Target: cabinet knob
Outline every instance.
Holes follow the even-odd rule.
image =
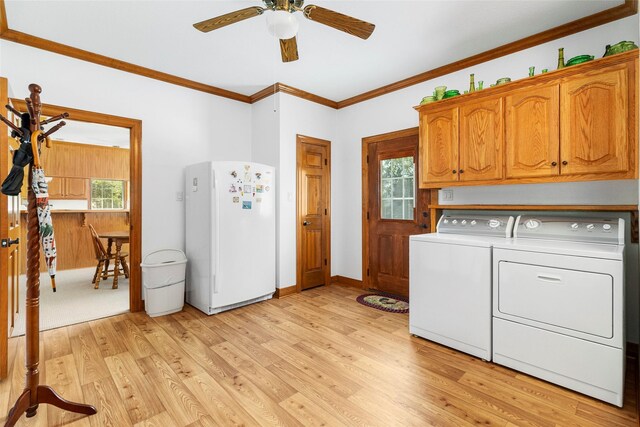
[[[455,174],[458,172],[456,170],[452,170],[452,173]]]
[[[565,159],[563,162],[562,160],[562,165],[567,165],[568,163]]]
[[[461,169],[459,171],[460,174],[464,173],[464,171],[465,170]]]
[[[557,161],[556,163],[555,161],[551,163],[552,168],[553,167],[557,166]]]

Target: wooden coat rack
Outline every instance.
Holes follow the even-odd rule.
[[[26,306],[26,348],[25,363],[26,369],[25,388],[7,415],[5,427],[12,427],[25,412],[28,418],[36,415],[39,404],[50,404],[67,411],[89,415],[97,414],[96,408],[90,405],[75,403],[61,398],[51,387],[39,384],[39,319],[40,271],[40,244],[39,225],[36,202],[36,196],[31,187],[34,162],[29,165],[28,182],[27,233],[27,269]],[[65,123],[61,122],[44,133],[43,125],[69,117],[67,113],[41,121],[40,116],[42,105],[40,99],[41,87],[36,84],[29,84],[30,97],[25,99],[27,104],[29,119],[28,128],[19,128],[10,121],[0,115],[0,119],[12,129],[14,135],[20,137],[23,144],[31,142],[36,165],[42,142],[47,141],[47,146],[51,147],[47,137],[62,127]],[[6,107],[13,112],[19,114],[9,106]]]

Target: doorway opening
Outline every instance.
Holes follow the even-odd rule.
[[[42,150],[41,156],[49,184],[49,196],[58,252],[57,293],[50,292],[45,265],[41,258],[41,300],[52,299],[49,304],[41,304],[41,329],[49,329],[130,311],[143,310],[140,267],[141,256],[141,121],[60,106],[42,105],[42,117],[49,117],[68,112],[67,125],[56,134],[51,148]],[[103,264],[99,267],[91,226],[97,231],[106,252],[112,253],[111,266]],[[23,333],[20,322],[25,323],[19,310],[10,321],[15,323],[11,336],[17,336]],[[27,110],[24,101],[11,98],[11,104],[19,111]],[[15,293],[24,300],[24,289],[17,288]],[[25,274],[25,260],[21,259],[20,273]],[[26,186],[23,186],[23,200],[26,200]],[[26,214],[21,214],[22,223],[26,223]],[[22,276],[18,282],[24,287],[25,280]],[[26,242],[26,226],[23,235],[21,241]],[[51,315],[47,316],[47,307],[51,308]],[[115,258],[122,262],[116,265]]]
[[[297,135],[297,212],[296,216],[297,224],[297,279],[296,288],[297,292],[330,283],[330,268],[331,264],[330,249],[331,204],[330,199],[331,184],[330,180],[331,154],[331,146],[329,141],[301,135]]]

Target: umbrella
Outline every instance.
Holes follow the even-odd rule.
[[[37,142],[40,131],[35,131],[32,136],[33,157],[32,178],[32,190],[36,198],[36,202],[39,225],[39,231],[46,263],[51,280],[52,290],[56,292],[55,278],[56,270],[56,248],[52,220],[48,198],[48,184],[45,179],[45,175],[44,171],[39,165],[39,157],[37,151]]]
[[[15,196],[19,194],[23,183],[24,173],[23,168],[32,161],[33,158],[31,144],[29,143],[22,143],[17,151],[14,151],[13,158],[13,165],[11,171],[3,182],[1,189],[2,193],[8,196]]]

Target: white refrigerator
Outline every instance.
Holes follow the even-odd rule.
[[[200,163],[186,167],[186,254],[189,261],[186,286],[186,302],[209,315],[271,298],[275,290],[276,246],[275,223],[275,171],[273,167],[256,163],[228,161]]]

